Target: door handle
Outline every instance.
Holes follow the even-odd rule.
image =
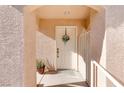
[[[59,48],[57,48],[57,58],[59,58]]]

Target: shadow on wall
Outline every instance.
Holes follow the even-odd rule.
[[[89,28],[87,30],[89,31],[86,33],[83,34],[85,35],[81,34],[83,35],[81,38],[79,48],[80,52],[78,53],[80,57],[82,60],[83,61],[79,63],[81,63],[80,66],[82,63],[87,66],[86,67],[85,69],[81,69],[87,73],[81,72],[86,75],[86,78],[89,84],[90,84],[90,74],[91,69],[90,65],[92,60],[96,61],[96,62],[100,63],[102,54],[103,52],[103,46],[106,46],[102,44],[104,43],[103,42],[105,37],[105,13],[104,8],[102,11],[96,12],[95,10],[91,9],[90,22]],[[105,62],[107,61],[105,60],[104,60]]]
[[[82,60],[84,60],[85,64],[85,66],[87,61],[90,65],[91,60],[94,60],[99,63],[101,58],[103,46],[103,42],[105,34],[105,11],[104,9],[102,10],[98,12],[97,12],[94,10],[91,11],[90,20],[90,29],[87,30],[90,32],[90,42],[87,43],[90,43],[89,49],[91,49],[90,53],[92,54],[90,56],[91,58],[87,60],[86,56],[88,54],[87,53],[86,53],[87,51],[85,48],[82,50],[80,50],[85,52],[85,53],[83,55],[79,53],[80,57],[81,55]],[[56,49],[55,50],[56,52]]]
[[[87,70],[88,70],[90,63],[89,65],[90,61],[90,56],[89,52],[90,54],[89,48],[90,50],[90,32],[87,32],[84,28],[83,30],[79,37],[78,46],[78,69],[80,73],[81,73],[85,80],[86,80],[87,74],[88,74]]]
[[[104,9],[98,12],[92,11],[91,12],[91,17],[90,32],[91,32],[90,34],[90,38],[91,42],[90,40],[91,48],[91,60],[93,60],[99,63],[101,58],[103,46],[103,43],[105,35],[105,10]]]
[[[124,58],[124,42],[123,44],[124,40],[124,12],[121,12],[122,9],[124,9],[124,6],[122,5],[118,5],[114,6],[105,6],[106,12],[106,31],[107,31],[106,35],[106,39],[107,47],[106,45],[107,53],[107,65],[106,69],[119,81],[124,84],[124,60],[123,62]],[[109,86],[112,85],[109,81],[108,84]]]
[[[124,50],[123,46],[124,38],[123,40],[124,34],[123,35],[124,19],[124,12],[122,12],[118,11],[124,8],[124,6],[105,6],[105,10],[101,11],[97,13],[91,13],[91,22],[92,22],[90,26],[91,26],[90,30],[91,32],[90,36],[91,44],[91,60],[93,60],[99,63],[119,81],[124,82],[123,77],[124,79],[124,73],[123,75],[124,68],[123,61],[124,59],[123,54],[124,54],[123,50]],[[104,86],[113,86],[113,84],[106,79],[106,85]],[[105,79],[104,76],[102,78],[100,73],[99,77],[101,80]],[[105,47],[106,51],[105,55],[102,55],[105,50],[102,48]],[[106,44],[103,43],[104,39],[106,39]],[[106,32],[106,36],[105,38],[105,34]],[[104,56],[105,58],[105,59],[103,58]],[[106,17],[105,15],[106,13]],[[100,82],[99,80],[98,82]]]
[[[89,28],[87,29],[89,33],[86,34],[89,34],[90,32],[90,36],[88,38],[87,36],[83,38],[87,40],[90,39],[87,43],[86,41],[86,45],[88,43],[90,43],[90,48],[89,46],[90,54],[89,52],[90,56],[90,60],[89,61],[93,60],[99,63],[101,58],[103,46],[103,42],[105,37],[105,11],[104,9],[98,12],[94,11],[96,10],[91,9],[90,22]],[[86,58],[85,55],[85,54],[89,55],[87,53],[88,49],[87,51],[85,47],[84,50],[80,50],[85,52],[83,55],[79,53],[80,56],[85,59]],[[87,47],[88,47],[88,45],[84,46]],[[88,62],[86,60],[84,61]]]
[[[55,55],[56,47],[56,41],[47,36],[42,33],[38,31],[36,31],[36,58],[39,59],[44,59],[45,61],[45,63],[43,64],[47,65],[47,68],[48,66],[51,70],[53,70],[51,69],[56,70],[55,61],[56,63],[56,53]]]

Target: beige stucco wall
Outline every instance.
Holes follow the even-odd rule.
[[[118,79],[122,82],[123,82],[123,78],[124,72],[123,67],[123,32],[122,34],[123,28],[123,12],[118,11],[124,8],[122,7],[124,6],[105,6],[105,11],[104,10],[98,13],[95,13],[95,10],[92,14],[91,13],[92,17],[90,21],[91,28],[88,29],[88,31],[91,31],[90,37],[91,39],[91,60],[93,60],[99,63],[110,72]],[[49,23],[54,25],[52,26],[55,27],[54,21],[56,24],[55,20],[53,21],[49,21],[45,19],[46,20],[41,20],[40,23],[40,31],[45,31],[47,32],[42,32],[46,35],[54,39],[55,39],[55,29],[51,27],[50,28],[46,26],[49,26]],[[106,79],[104,75],[100,74],[99,70],[98,73],[98,86],[107,86],[105,80],[106,82]],[[27,48],[26,48],[27,50],[33,48],[35,43],[32,44],[31,41],[25,41],[29,44]],[[29,30],[33,30],[31,29],[30,28],[27,33],[31,36],[33,36],[32,40],[34,41],[34,33],[29,33]],[[28,80],[27,84],[32,85],[31,82],[34,82],[33,84],[34,84],[35,78],[32,78],[33,81]],[[33,50],[29,55],[32,55],[30,54],[35,52]],[[30,44],[27,42],[31,42],[31,46],[29,46]],[[31,67],[33,67],[34,63],[32,63]],[[49,31],[49,29],[52,29],[52,32]],[[35,62],[30,59],[28,62],[30,61]],[[105,13],[106,11],[106,15],[105,17],[104,11]],[[114,35],[117,38],[113,38]],[[26,37],[29,39],[31,39],[32,38]],[[29,22],[31,24],[32,24],[30,20]],[[27,75],[27,79],[29,78]],[[30,56],[26,57],[29,58]],[[106,31],[105,28],[105,26],[106,27]],[[61,25],[63,24],[58,24]],[[106,17],[106,19],[104,18]],[[107,50],[107,54],[106,52]],[[31,76],[30,74],[29,76]],[[106,26],[105,25],[106,23]]]
[[[25,8],[24,11],[24,86],[28,86],[33,87],[31,86],[36,86],[36,32],[38,29],[37,22],[37,18],[34,12],[30,12],[28,8]]]
[[[83,20],[64,20],[58,19],[60,20],[50,19],[51,20],[44,19],[40,20],[36,14],[35,10],[34,12],[30,11],[30,10],[27,6],[24,10],[24,24],[25,22],[24,26],[25,30],[24,28],[24,52],[25,50],[24,55],[24,73],[25,71],[24,76],[24,86],[36,86],[36,31],[38,31],[42,32],[42,34],[46,35],[48,38],[55,39],[55,26],[62,25],[74,26],[78,26],[78,33],[80,33],[82,29],[82,25],[83,26],[87,27],[88,23],[88,22],[86,19],[85,21]],[[86,21],[86,23],[84,22]]]
[[[109,72],[117,79],[122,83],[124,84],[124,12],[121,11],[124,10],[124,6],[121,6],[117,5],[115,6],[104,6],[106,11],[106,20],[105,18],[106,24],[106,44],[107,56],[107,60],[106,67]],[[109,83],[106,85],[110,86],[113,85]]]
[[[78,57],[78,58],[83,60],[80,61],[78,59],[78,71],[81,73],[84,80],[86,79],[86,71],[85,73],[86,69],[86,64],[87,63],[83,61],[84,57],[84,56],[85,54],[85,60],[86,61],[86,55],[88,54],[84,53],[81,52],[85,52],[86,47],[85,46],[84,44],[86,44],[86,42],[82,44],[84,45],[79,45],[79,36],[83,33],[88,31],[86,30],[84,30],[88,27],[89,23],[89,20],[90,22],[89,18],[88,18],[84,20],[80,19],[41,19],[39,23],[39,28],[41,33],[45,35],[49,38],[53,39],[54,41],[55,37],[55,27],[58,26],[77,26],[77,32],[78,34],[77,41],[78,39],[77,44],[77,49],[78,53],[77,51]],[[85,48],[84,51],[81,50],[82,48],[79,49],[79,46],[83,46]],[[49,54],[50,53],[46,54],[49,55]],[[83,39],[82,41],[84,41]],[[83,54],[84,54],[84,55],[81,55]]]
[[[90,26],[88,30],[90,31],[90,47],[91,53],[90,55],[91,59],[90,57],[91,62],[94,61],[95,61],[100,64],[104,67],[106,67],[106,53],[105,48],[106,50],[105,35],[105,13],[104,9],[99,10],[101,11],[95,11],[95,10],[93,11],[92,9],[91,13],[90,22]],[[97,76],[98,74],[97,79],[97,86],[106,86],[106,78],[102,72],[101,74],[101,70],[100,72],[98,68],[97,72]],[[90,77],[92,76],[88,76]],[[87,78],[89,79],[91,78]],[[90,68],[89,69],[90,71]]]
[[[94,60],[99,63],[119,81],[122,83],[124,83],[124,61],[123,63],[124,57],[124,51],[123,53],[124,47],[123,48],[124,44],[123,45],[124,40],[123,27],[124,27],[123,23],[124,19],[124,13],[119,10],[122,10],[124,7],[124,6],[104,6],[105,13],[105,17],[106,18],[101,19],[103,18],[98,19],[100,18],[96,15],[95,14],[96,20],[98,22],[94,23],[94,27],[96,28],[94,32],[94,35],[96,34],[97,36],[93,36],[93,35],[92,31],[91,33],[92,43],[95,44],[93,49],[93,45],[92,47],[92,55],[96,55],[93,57],[92,56],[93,60]],[[114,86],[108,78],[106,78],[104,74],[98,69],[97,72],[98,75],[97,80],[97,86]],[[100,16],[104,15],[102,12],[99,16],[102,15]],[[104,26],[103,22],[105,22],[105,26]],[[101,46],[101,50],[100,47],[97,46]],[[94,38],[93,40],[92,35]],[[98,14],[101,12],[97,13]],[[99,40],[101,39],[102,41]],[[105,29],[103,28],[105,27]],[[104,34],[104,38],[103,36]],[[96,25],[97,24],[99,25]],[[99,28],[101,29],[98,29]],[[100,31],[102,32],[99,32]]]
[[[103,8],[103,11],[99,10],[99,12],[92,11],[91,14],[91,20],[86,22],[83,21],[85,20],[58,20],[60,21],[54,20],[49,20],[45,19],[40,20],[40,26],[39,24],[40,30],[41,32],[53,39],[55,39],[55,25],[77,25],[79,28],[79,34],[83,26],[88,28],[89,21],[90,23],[90,28],[87,30],[91,32],[90,36],[91,51],[91,61],[93,60],[99,63],[110,72],[116,78],[123,83],[124,83],[124,50],[124,39],[124,35],[123,31],[124,27],[124,13],[120,10],[124,10],[124,6],[103,6],[105,8],[105,12]],[[13,19],[12,20],[5,22],[6,27],[5,27],[3,31],[2,26],[4,25],[3,21],[0,29],[1,35],[2,37],[6,30],[8,34],[8,31],[12,30],[12,35],[10,40],[14,41],[14,43],[8,43],[11,45],[6,45],[2,43],[0,47],[2,49],[0,57],[4,54],[7,54],[6,55],[3,59],[2,57],[1,65],[1,69],[3,68],[4,70],[0,70],[2,74],[0,75],[0,79],[3,84],[2,86],[23,86],[23,77],[24,79],[24,86],[36,86],[36,36],[36,31],[39,31],[38,27],[39,19],[37,20],[35,13],[31,12],[31,10],[29,9],[25,9],[24,14],[24,38],[21,37],[23,36],[22,32],[22,16],[19,12],[12,8],[4,6],[3,8],[0,7],[2,11],[0,17],[0,19],[7,20],[3,18]],[[107,80],[106,79],[104,75],[100,73],[99,69],[98,72],[98,86],[112,86],[112,84]],[[12,55],[17,57],[15,57],[11,59],[13,60],[8,59],[10,52],[12,57]],[[23,51],[22,47],[23,43],[23,39],[24,39],[24,56],[23,56],[22,50]],[[19,43],[15,45],[15,42],[17,42],[13,40],[22,41],[20,42]],[[23,57],[24,57],[24,65],[24,69],[21,62],[23,62]],[[11,66],[16,66],[16,68],[12,70]],[[13,50],[13,46],[15,46],[17,50]],[[5,13],[6,15],[7,16],[3,16],[4,11]],[[3,50],[6,48],[7,49],[4,53]],[[24,78],[22,71],[24,70],[24,74]],[[5,40],[6,38],[3,39],[3,36],[1,40]],[[8,70],[11,71],[8,75]],[[21,73],[17,73],[14,71],[17,71]],[[18,33],[14,34],[13,31]],[[14,14],[13,11],[17,11]],[[20,55],[15,55],[16,53]],[[16,58],[19,60],[17,62]],[[3,81],[3,76],[5,77]],[[15,61],[16,60],[16,63],[14,63]],[[4,8],[6,9],[2,10]],[[9,63],[4,63],[7,62]]]
[[[57,69],[56,66],[56,41],[55,40],[50,38],[42,33],[38,31],[36,31],[36,58],[39,60],[43,59],[44,61],[44,63],[48,69],[49,70],[56,70]]]
[[[18,87],[23,86],[24,80],[23,81],[24,73],[23,69],[24,63],[23,65],[24,51],[23,49],[24,47],[23,27],[23,15],[17,10],[14,7],[5,5],[0,5],[0,87]]]
[[[124,7],[124,6],[103,6],[105,11],[103,11],[97,13],[93,13],[91,19],[91,29],[90,27],[91,35],[90,34],[91,42],[91,61],[93,60],[97,62],[101,65],[109,72],[119,81],[122,83],[124,83],[124,61],[123,63],[124,57],[124,51],[123,53],[124,47],[124,36],[123,32],[124,22],[124,13],[119,10],[122,10]],[[97,78],[97,86],[114,86],[111,82],[111,81],[107,79],[103,73],[98,69],[97,72],[98,77]],[[104,13],[105,12],[105,15]]]
[[[81,74],[84,80],[87,80],[87,83],[89,83],[89,79],[90,77],[89,78],[90,72],[89,74],[90,69],[89,71],[90,61],[90,54],[89,56],[90,50],[90,32],[86,31],[86,29],[83,29],[82,32],[79,37],[78,46],[78,70]]]
[[[80,34],[82,30],[82,25],[84,27],[86,25],[85,20],[75,19],[41,19],[39,23],[39,28],[40,32],[41,32],[46,35],[52,38],[53,39],[55,39],[55,27],[58,26],[77,26],[78,30],[78,34]]]

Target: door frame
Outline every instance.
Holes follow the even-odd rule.
[[[57,28],[68,27],[75,28],[76,29],[75,32],[76,33],[75,36],[76,36],[75,41],[76,47],[75,45],[76,50],[75,48],[77,59],[77,65],[75,69],[77,72],[78,70],[78,53],[77,55],[78,51],[77,47],[78,45],[77,46],[78,42],[78,31],[77,26],[72,26],[66,25],[62,26],[64,25],[61,26],[62,25],[56,26],[55,27],[55,41],[57,37],[56,36],[56,30]],[[57,64],[57,57],[56,58],[56,64],[55,62],[56,66],[56,69],[58,69]],[[57,45],[56,43],[56,47],[57,49]],[[55,54],[57,55],[57,53]],[[55,50],[55,52],[56,52],[56,51]]]

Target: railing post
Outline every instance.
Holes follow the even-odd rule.
[[[91,87],[96,87],[97,85],[97,67],[92,61],[91,63]]]
[[[94,86],[94,81],[93,83],[94,78],[92,77],[94,77],[93,72],[94,74],[93,68],[93,64],[91,60],[91,85],[89,86],[94,87],[93,84]]]
[[[114,76],[110,74],[112,73],[109,73],[106,69],[96,62],[95,61],[91,61],[91,87],[97,87],[97,69],[98,69],[111,81],[115,86],[119,87],[123,87],[124,85],[122,84],[117,80],[113,77]]]
[[[94,67],[93,65],[94,69],[94,86],[97,87],[97,66],[94,64],[93,63]]]

